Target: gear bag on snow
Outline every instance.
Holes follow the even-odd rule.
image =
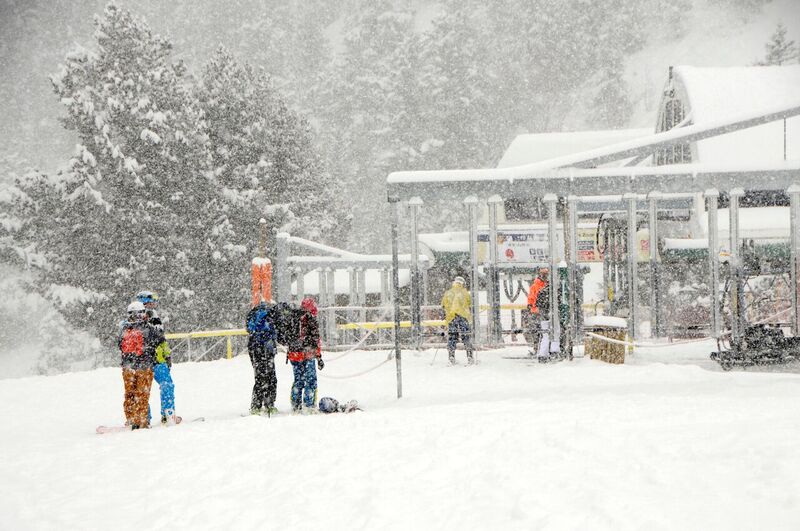
[[[356,400],[351,400],[344,404],[340,404],[337,400],[331,397],[324,397],[319,400],[318,408],[320,412],[327,413],[333,413],[340,412],[349,413],[355,411],[361,411]]]

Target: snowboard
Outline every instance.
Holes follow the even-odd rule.
[[[133,431],[130,426],[109,426],[101,425],[96,428],[96,433],[99,434],[115,433],[129,431]],[[173,424],[167,424],[162,427],[168,427],[171,425],[176,425],[181,424],[183,420],[181,416],[176,416],[176,422]],[[205,417],[197,417],[190,422],[200,422],[205,421]],[[151,426],[151,429],[161,425],[159,421],[159,424],[155,424]]]

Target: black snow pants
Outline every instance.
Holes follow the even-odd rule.
[[[263,345],[255,344],[251,344],[248,349],[251,361],[254,371],[255,381],[252,393],[251,409],[260,409],[265,407],[269,408],[273,407],[276,399],[277,385],[277,380],[275,364],[275,355],[276,351],[274,342],[269,342]]]

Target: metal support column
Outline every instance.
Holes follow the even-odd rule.
[[[661,196],[660,192],[654,191],[647,194],[648,206],[648,238],[650,265],[650,304],[651,324],[650,328],[652,337],[664,337],[660,308],[661,306],[661,282],[660,265],[658,255],[658,201]]]
[[[359,322],[365,322],[367,319],[366,300],[367,302],[366,291],[366,269],[360,266],[356,271],[357,282],[358,286],[358,297],[357,299],[359,308],[358,315]],[[366,330],[362,329],[360,335],[362,338],[366,334]]]
[[[800,185],[796,184],[792,184],[787,190],[790,198],[790,249],[791,253],[790,276],[791,298],[792,309],[791,314],[791,322],[792,332],[794,336],[800,335],[800,296],[798,296],[798,290],[800,287],[798,276],[800,272],[800,226],[797,225],[800,223]]]
[[[711,311],[710,315],[711,319],[711,336],[716,339],[720,338],[721,323],[719,285],[719,273],[720,263],[719,259],[718,208],[719,191],[713,188],[705,191],[704,195],[707,205],[708,258],[710,299]]]
[[[378,271],[380,271],[380,301],[382,307],[388,306],[391,300],[390,291],[389,284],[390,286],[391,269],[382,268]]]
[[[638,297],[638,242],[636,224],[637,195],[632,193],[624,194],[623,198],[627,204],[627,266],[629,310],[629,336],[632,341],[636,339],[639,332],[639,318],[637,309]]]
[[[360,311],[355,307],[359,306],[358,287],[357,272],[355,267],[347,267],[349,286],[348,293],[348,305],[350,308],[346,313],[348,322],[354,322],[359,319]],[[355,337],[355,333],[352,335]]]
[[[332,345],[337,339],[337,332],[336,311],[334,308],[337,304],[336,298],[335,281],[335,270],[329,267],[325,269],[327,277],[327,290],[328,288],[327,298],[329,305],[327,324],[328,332],[328,340]]]
[[[478,202],[477,198],[470,196],[463,201],[468,208],[469,226],[469,244],[471,269],[470,276],[470,287],[472,302],[472,309],[473,321],[472,325],[473,339],[473,344],[478,345],[480,342],[480,324],[479,301],[478,278],[477,233],[477,208]]]
[[[489,330],[487,341],[496,345],[502,341],[502,328],[500,316],[500,303],[499,280],[497,239],[497,209],[503,202],[502,198],[498,195],[493,195],[487,200],[489,213],[489,259],[490,265],[487,269],[488,277],[487,294],[490,308],[488,316]]]
[[[305,271],[300,267],[295,267],[294,269],[296,277],[296,293],[295,298],[298,304],[303,300],[305,294],[304,281]]]
[[[318,295],[319,305],[322,310],[330,304],[327,299],[328,292],[327,287],[327,276],[326,271],[321,267],[318,271]],[[327,311],[321,311],[320,314],[321,321],[320,326],[320,332],[322,336],[322,342],[328,344],[330,339],[327,334]]]
[[[742,334],[744,321],[743,306],[744,299],[743,294],[739,230],[739,200],[744,194],[744,190],[740,188],[729,191],[730,202],[729,216],[730,258],[729,262],[732,280],[731,285],[731,341],[738,343]]]
[[[392,277],[394,320],[394,340],[396,367],[397,395],[398,399],[402,397],[402,374],[400,340],[400,317],[399,284],[398,229],[399,221],[398,217],[399,199],[390,196],[389,200],[391,211],[391,229],[392,251]]]
[[[567,247],[568,251],[568,279],[569,301],[569,320],[570,332],[569,337],[573,345],[577,344],[580,340],[581,335],[578,323],[578,316],[582,309],[578,306],[577,299],[578,288],[579,290],[577,275],[578,260],[577,239],[577,231],[578,209],[579,197],[571,195],[567,197],[568,215],[568,227],[565,231],[568,243]],[[568,356],[572,357],[572,352],[568,352]]]
[[[408,202],[411,214],[411,252],[410,275],[410,304],[411,308],[412,340],[413,348],[420,349],[421,331],[420,290],[420,285],[418,239],[418,225],[419,209],[423,203],[421,199],[417,197],[413,197]]]
[[[276,236],[276,247],[275,264],[273,272],[275,281],[273,286],[274,290],[273,297],[276,301],[287,302],[291,300],[291,272],[287,267],[289,248],[289,241],[290,235],[285,232],[279,232]]]
[[[548,211],[548,232],[550,275],[549,287],[550,295],[549,327],[550,331],[550,339],[551,343],[560,341],[560,329],[558,288],[560,284],[559,261],[559,257],[557,237],[557,207],[558,199],[556,195],[552,194],[548,194],[543,197],[543,202],[547,205]]]

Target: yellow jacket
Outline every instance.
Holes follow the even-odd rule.
[[[461,283],[454,282],[451,288],[444,293],[442,301],[442,306],[445,311],[445,321],[449,324],[458,314],[469,321],[471,321],[471,297],[469,293]]]

